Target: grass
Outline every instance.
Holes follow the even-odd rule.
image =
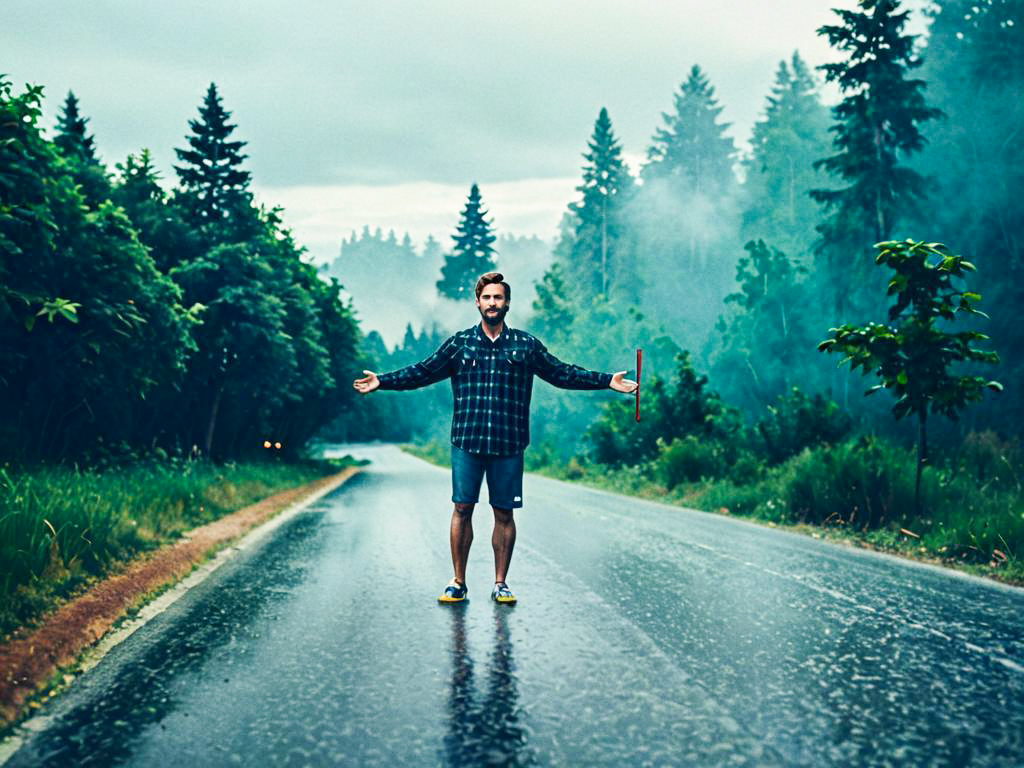
[[[60,466],[18,471],[9,467],[0,468],[0,637],[34,621],[64,599],[134,556],[179,538],[182,533],[276,493],[338,470],[347,462],[244,463],[217,465],[204,461],[145,461],[98,471]]]

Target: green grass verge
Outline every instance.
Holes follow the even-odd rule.
[[[226,515],[270,495],[342,469],[352,460],[215,464],[204,461],[163,460],[93,471],[60,466],[18,471],[9,467],[0,468],[0,637],[33,622],[61,601],[136,555],[179,538],[183,532]]]

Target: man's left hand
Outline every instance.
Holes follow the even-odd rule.
[[[634,393],[638,387],[638,382],[624,378],[626,371],[613,373],[609,386],[612,390],[628,394]]]

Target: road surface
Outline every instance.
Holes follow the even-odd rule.
[[[1024,591],[717,516],[687,511],[528,476],[510,584],[521,600],[514,608],[491,604],[490,511],[485,505],[476,514],[476,542],[469,564],[470,603],[452,608],[434,602],[449,577],[449,474],[387,446],[359,448],[373,463],[364,474],[287,522],[259,546],[241,553],[109,654],[45,712],[47,726],[27,739],[6,766],[244,766],[709,765],[1024,765]]]

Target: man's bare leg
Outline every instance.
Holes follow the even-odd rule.
[[[495,567],[495,583],[505,583],[514,548],[516,537],[516,528],[512,510],[494,507],[494,527],[492,535],[492,546],[494,551]]]
[[[461,585],[465,585],[467,560],[473,539],[472,514],[474,509],[474,504],[465,504],[455,503],[450,528],[450,542],[454,571],[454,579]]]

